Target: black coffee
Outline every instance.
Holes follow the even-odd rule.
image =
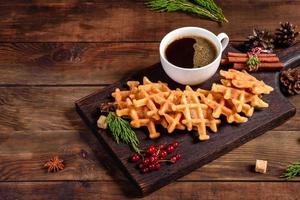
[[[174,41],[170,44],[168,46],[166,49],[165,54],[168,61],[174,65],[177,66],[185,68],[196,68],[204,66],[212,62],[216,58],[217,54],[217,50],[215,46],[212,42],[205,38],[196,36],[188,36],[186,37],[180,38]]]

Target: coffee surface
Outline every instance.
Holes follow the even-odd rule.
[[[217,52],[215,45],[212,42],[205,38],[196,36],[187,36],[173,41],[166,49],[165,54],[168,61],[174,65],[185,68],[196,68],[204,66],[210,63],[216,58]]]

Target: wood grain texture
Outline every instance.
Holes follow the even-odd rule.
[[[72,131],[51,131],[29,132],[23,132],[19,131],[1,136],[0,141],[1,146],[0,149],[0,169],[1,173],[0,177],[0,181],[34,181],[57,180],[112,180],[110,172],[101,161],[107,157],[107,154],[103,154],[103,150],[99,144],[95,144],[95,139],[92,134],[87,131],[78,132]],[[58,173],[47,173],[47,169],[43,168],[43,164],[53,156],[56,155],[63,159],[66,168],[62,171]],[[109,164],[109,160],[105,162]]]
[[[295,200],[300,198],[299,187],[300,187],[300,183],[278,182],[279,183],[267,182],[187,182],[177,182],[154,193],[142,199],[145,200],[180,200],[184,199],[188,200],[193,199],[209,200],[222,199],[241,199],[245,200],[262,199],[280,200],[285,199]],[[3,200],[28,199],[47,199],[51,200],[62,199],[82,199],[86,200],[95,199],[135,199],[126,191],[122,192],[119,187],[120,184],[127,184],[122,182],[118,185],[112,182],[88,182],[90,181],[80,182],[75,181],[67,182],[16,182],[0,183],[0,196],[2,196]]]
[[[138,42],[128,43],[62,43],[56,42],[50,43],[47,42],[43,43],[0,43],[0,86],[47,86],[102,85],[111,84],[132,73],[140,70],[159,62],[159,58],[158,51],[159,43],[142,43]],[[289,65],[297,64],[294,59],[299,60],[300,56],[296,53],[300,51],[300,46],[297,42],[294,46],[284,50],[280,58],[284,62],[289,62]],[[232,43],[236,46],[240,43]]]
[[[107,154],[103,153],[103,148],[92,134],[85,126],[73,108],[73,101],[92,92],[102,87],[10,87],[8,88],[0,88],[0,105],[1,109],[0,116],[0,180],[15,181],[68,180],[112,180],[111,175],[119,171],[108,166],[111,161],[107,158]],[[294,118],[277,128],[278,131],[272,131],[248,143],[226,155],[182,178],[182,180],[272,180],[276,181],[281,180],[278,177],[286,165],[298,159],[299,151],[298,145],[299,133],[300,130],[298,125],[299,115],[297,114]],[[67,170],[58,175],[50,175],[40,168],[43,163],[49,156],[58,154],[68,162]],[[256,158],[263,158],[269,160],[271,169],[270,174],[264,175],[252,173],[251,166],[254,162]],[[85,160],[80,157],[81,150],[87,151],[91,160]],[[300,103],[297,96],[290,98],[296,107],[300,110]],[[101,163],[104,163],[104,169]]]
[[[122,90],[126,90],[126,81],[131,80],[141,81],[145,75],[154,82],[160,81],[166,82],[171,89],[179,88],[183,89],[183,86],[172,81],[164,72],[160,64],[148,68],[107,87],[102,91],[96,92],[75,102],[79,114],[86,123],[93,131],[101,143],[106,147],[107,151],[113,157],[120,168],[142,195],[145,195],[158,189],[181,177],[221,156],[239,146],[273,128],[278,126],[295,114],[295,109],[282,95],[279,89],[276,72],[267,72],[255,73],[256,78],[263,81],[275,89],[271,94],[264,96],[264,100],[269,102],[269,107],[254,114],[247,123],[241,124],[237,126],[230,125],[225,123],[219,127],[217,134],[210,134],[210,140],[203,142],[195,142],[195,137],[193,140],[192,134],[181,134],[187,132],[175,130],[172,138],[164,137],[167,132],[163,129],[158,130],[162,136],[158,139],[149,141],[148,136],[148,131],[144,129],[137,129],[135,130],[139,138],[142,149],[147,146],[160,143],[165,144],[172,143],[175,139],[182,145],[180,152],[182,156],[181,162],[171,167],[163,167],[159,170],[148,174],[141,174],[134,168],[133,164],[128,163],[128,155],[130,155],[130,150],[122,145],[118,145],[112,141],[110,137],[106,135],[107,131],[98,128],[96,122],[100,115],[98,103],[103,102],[111,101],[111,94],[117,87]],[[217,72],[213,77],[204,83],[197,86],[205,89],[209,89],[213,83],[218,82],[220,78]]]
[[[4,133],[16,131],[52,131],[59,130],[57,131],[66,130],[87,130],[73,107],[73,102],[81,97],[90,94],[104,87],[77,87],[0,87],[0,104],[1,108],[0,117],[0,132]],[[295,116],[291,120],[276,128],[276,130],[286,131],[299,130],[298,122],[300,118],[300,114],[298,111]],[[297,109],[300,109],[300,104],[299,97],[296,96],[289,99]]]
[[[110,84],[118,80],[127,74],[131,73],[136,70],[142,69],[159,61],[158,48],[158,43],[0,43],[0,84],[5,85],[78,85],[89,85]]]
[[[124,157],[124,152],[129,151],[121,145],[117,146],[111,142],[111,138],[107,137],[104,131],[99,130],[95,125],[97,119],[99,115],[97,111],[98,106],[95,102],[107,101],[113,91],[116,87],[124,89],[127,80],[141,80],[143,76],[147,76],[154,82],[159,80],[168,83],[170,87],[174,89],[181,86],[176,84],[169,78],[166,75],[159,64],[153,66],[148,69],[138,72],[134,75],[120,81],[106,88],[102,91],[94,93],[76,102],[76,106],[79,113],[84,120],[95,133],[97,137],[103,144],[116,162],[128,177],[131,182],[137,189],[141,195],[147,194],[190,172],[194,169],[207,163],[251,139],[270,129],[280,124],[295,113],[295,109],[282,97],[278,83],[278,73],[274,72],[263,72],[255,74],[258,79],[263,80],[274,88],[274,91],[265,98],[270,102],[269,107],[253,116],[248,123],[240,125],[238,131],[230,126],[220,129],[218,136],[211,135],[212,139],[208,143],[204,143],[194,149],[189,147],[196,144],[185,137],[174,134],[174,138],[182,143],[183,147],[181,150],[183,157],[183,162],[179,165],[174,165],[173,169],[161,169],[162,172],[153,173],[153,175],[141,175],[137,172],[132,167],[127,161],[128,157]],[[287,68],[299,63],[299,56],[298,56],[300,45],[298,44],[286,51],[284,50],[279,51],[278,55]],[[208,90],[212,83],[218,81],[219,77],[216,74],[214,77],[200,86]],[[138,134],[142,147],[149,145],[149,141],[142,135]],[[163,143],[168,143],[173,142],[166,138],[162,137],[156,142]],[[187,151],[188,155],[193,154],[193,159],[185,158]],[[137,129],[137,132],[143,133],[145,131]],[[227,137],[223,136],[230,133]]]
[[[102,88],[100,87],[73,87],[69,88],[63,87],[50,87],[46,88],[42,87],[5,87],[0,89],[0,103],[1,107],[0,118],[0,131],[3,133],[8,133],[14,131],[39,131],[62,130],[78,130],[83,129],[85,130],[83,125],[76,113],[73,107],[73,101],[85,94],[86,95],[93,91]]]
[[[125,180],[118,167],[114,167],[114,163],[103,147],[97,140],[93,134],[87,131],[36,131],[24,132],[20,131],[2,135],[0,139],[0,181],[61,181],[65,180],[92,181],[116,181]],[[299,147],[300,131],[270,131],[265,134],[206,165],[179,179],[179,181],[280,181],[285,180],[279,177],[287,165],[299,159],[300,150]],[[66,169],[58,173],[48,173],[43,169],[43,165],[52,155],[57,155],[65,161]],[[268,174],[263,174],[254,173],[253,167],[256,159],[263,159],[268,160]],[[292,181],[300,181],[300,177],[296,178]]]
[[[216,23],[204,20],[197,17],[179,13],[158,13],[150,11],[144,6],[143,0],[122,1],[63,0],[28,1],[12,0],[2,0],[0,4],[0,167],[0,199],[126,199],[122,190],[128,185],[118,170],[114,169],[109,157],[96,139],[82,123],[73,108],[73,101],[88,94],[104,85],[112,83],[134,71],[141,69],[158,62],[158,42],[170,30],[183,26],[199,26],[210,29],[215,33],[224,32],[228,33],[232,41],[244,40],[254,27],[265,27],[273,31],[279,21],[290,21],[300,26],[299,1],[262,0],[256,1],[245,0],[239,1],[230,0],[218,1],[231,23],[220,26]],[[241,199],[300,199],[298,190],[300,182],[280,182],[279,175],[288,163],[299,160],[299,126],[300,116],[299,111],[295,117],[276,129],[265,134],[186,176],[174,183],[149,196],[144,199]],[[41,166],[45,159],[54,154],[61,156],[66,162],[68,168],[57,174],[47,174]],[[265,175],[252,173],[252,166],[256,158],[269,160],[270,171]],[[289,98],[296,107],[300,109],[299,96]],[[291,50],[286,57],[293,55]],[[242,182],[226,182],[232,180]]]
[[[279,0],[271,1],[260,0],[255,2],[247,0],[243,0],[238,3],[234,0],[218,1],[230,23],[223,24],[222,26],[217,23],[199,18],[200,17],[177,13],[159,13],[151,11],[145,7],[144,0],[130,1],[123,0],[119,1],[115,0],[109,1],[102,0],[98,1],[85,0],[85,1],[74,0],[60,1],[34,1],[25,3],[19,0],[10,1],[6,0],[1,2],[0,7],[1,11],[0,26],[1,31],[0,35],[1,41],[11,41],[9,42],[22,41],[33,42],[40,41],[44,42],[49,41],[90,41],[94,42],[111,41],[159,41],[168,32],[176,28],[184,26],[197,26],[209,29],[216,33],[225,32],[234,40],[241,40],[245,38],[254,27],[264,27],[271,30],[275,28],[280,21],[291,21],[296,24],[300,24],[299,1],[289,1],[289,3],[283,3]]]

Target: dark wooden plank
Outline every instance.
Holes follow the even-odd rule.
[[[146,67],[159,62],[159,55],[158,51],[159,43],[57,43],[0,43],[0,86],[16,86],[28,85],[41,86],[80,85],[95,85],[110,84],[115,82],[133,72],[146,68]],[[285,49],[285,53],[282,57],[283,61],[293,60],[300,48],[299,42],[291,48]]]
[[[179,180],[190,181],[194,180],[197,181],[213,180],[222,181],[245,181],[249,180],[254,181],[282,181],[283,179],[279,177],[290,163],[299,160],[300,151],[299,147],[300,131],[293,132],[283,131],[268,131],[268,132],[252,140],[236,149],[208,164],[179,179]],[[254,167],[256,159],[268,160],[268,170],[267,174],[254,173]],[[300,181],[300,177],[295,177],[294,181]]]
[[[104,181],[109,181],[113,180],[117,182],[125,179],[118,167],[114,167],[111,157],[99,143],[93,134],[88,131],[77,131],[32,131],[26,132],[20,131],[0,134],[0,181],[40,181],[53,180],[57,181],[68,180],[93,181],[97,180]],[[284,181],[279,177],[290,162],[298,161],[300,152],[299,145],[299,131],[270,131],[265,134],[257,138],[208,164],[181,178],[180,181]],[[54,155],[57,155],[65,161],[66,169],[58,173],[49,174],[42,168],[45,161]],[[268,174],[263,174],[254,173],[253,168],[256,159],[263,159],[268,160]],[[293,180],[300,181],[300,177]]]
[[[299,130],[299,123],[298,123],[300,120],[300,111],[299,113],[300,107],[300,97],[298,94],[297,96],[293,96],[288,98],[292,104],[296,107],[296,114],[291,119],[287,121],[283,124],[274,129],[275,130]]]
[[[170,185],[144,198],[146,200],[154,200],[158,199],[167,200],[196,199],[210,200],[221,199],[242,199],[246,200],[261,199],[272,199],[276,200],[287,199],[299,199],[300,195],[299,191],[300,183],[281,182],[277,183],[269,182],[190,182],[179,182]],[[70,182],[16,182],[0,183],[0,196],[3,200],[22,199],[47,199],[51,200],[62,199],[82,199],[86,200],[93,199],[110,199],[133,199],[131,196],[135,194],[130,194],[121,191],[118,185],[112,182],[80,182],[72,181]]]
[[[32,181],[55,180],[112,180],[109,169],[101,162],[106,159],[106,164],[110,164],[107,159],[108,155],[104,154],[98,142],[96,145],[96,140],[92,133],[85,131],[33,131],[27,132],[17,131],[19,132],[2,133],[0,137],[0,181]],[[64,170],[58,173],[47,173],[47,169],[43,168],[43,166],[47,160],[54,156],[55,154],[64,160],[65,168]],[[122,180],[122,176],[117,179]]]
[[[72,85],[83,84],[87,85],[106,84],[110,84],[120,79],[125,75],[153,64],[159,62],[158,43],[0,43],[0,85]]]
[[[233,40],[240,40],[245,38],[249,33],[253,27],[264,27],[271,30],[275,28],[279,21],[291,21],[296,24],[300,25],[299,1],[291,1],[284,3],[278,0],[274,1],[266,1],[262,0],[256,1],[243,0],[238,3],[234,0],[218,1],[230,23],[222,25],[193,16],[180,13],[158,13],[151,11],[145,7],[143,0],[133,1],[107,1],[103,0],[99,1],[74,1],[70,0],[66,1],[41,1],[25,2],[18,0],[10,1],[6,0],[1,2],[0,7],[1,14],[0,23],[0,41],[28,41],[32,42],[39,41],[128,41],[158,41],[168,32],[173,29],[184,26],[197,26],[207,28],[216,33],[223,32],[227,32]]]
[[[143,129],[136,129],[137,134],[141,142],[142,148],[154,143],[161,143],[166,144],[176,140],[182,144],[181,152],[183,157],[181,163],[168,167],[164,167],[158,171],[147,174],[141,174],[134,168],[133,164],[128,163],[128,157],[131,153],[127,146],[114,143],[111,138],[107,135],[105,130],[101,130],[97,128],[96,123],[99,113],[97,113],[99,101],[109,101],[108,99],[116,87],[123,89],[126,82],[126,79],[108,87],[104,90],[88,96],[76,102],[76,106],[80,115],[95,133],[98,138],[105,146],[107,150],[118,163],[118,164],[131,181],[140,191],[144,195],[157,189],[186,174],[224,154],[246,142],[279,125],[295,114],[295,109],[280,93],[278,86],[275,85],[275,73],[261,73],[256,75],[260,79],[264,81],[276,89],[270,95],[266,96],[265,100],[270,102],[268,109],[258,112],[246,123],[239,125],[239,127],[224,124],[217,134],[211,135],[211,140],[201,143],[195,143],[190,134],[181,134],[175,131],[172,138],[168,137],[161,137],[154,141],[147,140],[148,133]],[[171,88],[179,87],[167,77],[162,71],[161,66],[154,66],[128,79],[141,80],[143,76],[147,76],[154,81],[160,80],[169,84]],[[204,88],[210,87],[211,83],[219,78],[216,76],[204,84]],[[165,130],[160,130],[161,133],[165,133]]]
[[[73,107],[73,102],[80,97],[88,94],[101,87],[11,87],[9,88],[0,88],[0,103],[1,107],[0,120],[0,180],[16,181],[45,180],[112,180],[111,174],[115,174],[119,170],[109,169],[113,172],[104,169],[102,165],[96,162],[109,163],[104,166],[110,166],[109,161],[103,162],[108,155],[104,152],[96,138],[87,129],[83,124]],[[282,130],[280,131],[270,132],[252,141],[232,152],[184,177],[182,180],[270,180],[279,181],[278,177],[286,166],[290,163],[298,159],[299,151],[297,139],[299,138],[299,128],[298,124],[299,114],[275,130]],[[49,157],[56,154],[59,155],[68,161],[68,169],[58,175],[50,175],[41,169],[41,164]],[[261,158],[269,160],[271,169],[270,173],[266,175],[254,174],[249,168],[257,158]],[[84,160],[80,156],[81,149],[87,151],[90,156],[90,160]],[[299,110],[300,104],[299,98],[295,97],[291,98]]]
[[[52,106],[56,104],[63,106],[62,110],[55,106],[52,112],[46,109],[47,105],[39,102],[45,100],[47,93],[43,90],[33,89],[31,95],[35,97],[35,92],[40,93],[41,99],[33,97],[31,102],[30,97],[23,94],[15,96],[21,97],[4,111],[11,113],[1,119],[8,117],[13,120],[6,119],[3,127],[0,122],[0,130],[6,130],[0,134],[0,166],[3,180],[109,180],[102,182],[66,182],[34,183],[30,182],[20,183],[0,183],[0,199],[54,199],[61,198],[96,199],[124,199],[123,193],[120,191],[119,184],[110,181],[111,177],[107,173],[97,162],[99,158],[95,157],[81,137],[87,133],[74,114],[65,111],[69,103],[60,92],[59,97],[63,99],[63,103],[58,102],[54,99],[46,100]],[[2,18],[0,25],[1,29],[0,41],[128,41],[158,41],[165,33],[174,28],[191,24],[206,27],[217,33],[223,30],[227,31],[232,39],[239,40],[244,38],[255,24],[273,29],[279,20],[290,20],[298,24],[297,8],[298,2],[291,2],[283,6],[281,1],[268,1],[252,2],[246,1],[241,3],[241,11],[234,6],[229,5],[234,1],[224,1],[220,3],[228,5],[225,12],[230,12],[230,19],[236,16],[236,10],[240,13],[241,19],[234,18],[234,24],[239,24],[236,29],[231,27],[233,23],[220,27],[213,23],[182,14],[165,14],[151,13],[145,9],[145,14],[137,10],[144,9],[142,1],[133,2],[121,1],[76,2],[72,1],[45,1],[26,4],[20,1],[1,1],[0,9]],[[127,53],[117,53],[122,62],[115,60],[111,61],[108,54],[119,51],[124,45],[116,51],[110,50],[104,53],[97,51],[95,57],[100,55],[99,64],[94,68],[94,58],[88,61],[80,56],[86,47],[81,44],[74,47],[66,45],[66,50],[60,46],[54,48],[50,43],[49,48],[43,51],[38,50],[34,53],[23,53],[23,57],[16,57],[20,50],[15,54],[2,54],[1,59],[5,60],[5,66],[0,65],[1,83],[11,85],[19,84],[23,85],[96,84],[110,83],[136,69],[150,65],[154,60],[158,60],[156,52],[150,55],[142,54],[142,50],[133,50],[134,47],[125,47]],[[261,136],[259,141],[249,146],[249,143],[199,170],[185,177],[188,180],[199,180],[202,176],[206,180],[243,179],[268,180],[274,180],[285,164],[296,159],[298,155],[297,140],[299,132],[268,132],[272,137]],[[238,198],[242,196],[251,199],[255,198],[296,199],[300,198],[297,192],[298,184],[284,183],[262,183],[195,183],[177,183],[165,188],[149,197],[149,199],[186,199],[193,198],[197,199]],[[40,161],[53,153],[57,153],[62,156],[66,156],[68,168],[64,173],[50,175],[39,170]],[[271,176],[254,174],[245,171],[248,165],[257,156],[271,160]],[[298,130],[299,114],[277,130]],[[66,88],[65,93],[71,92],[70,102],[77,95],[85,94],[84,89],[78,93]],[[81,158],[79,148],[88,150],[89,162]],[[130,68],[110,68],[116,64],[123,65],[124,59]],[[138,55],[138,59],[132,61],[125,55],[132,50],[132,57]],[[252,8],[256,6],[267,12],[257,12]],[[13,112],[21,113],[17,123]],[[11,144],[20,144],[18,149],[11,149]],[[151,19],[159,19],[164,22],[152,23]],[[92,55],[94,47],[89,48],[87,55]],[[68,144],[72,140],[72,144],[63,149],[60,145]],[[27,117],[30,112],[29,108],[34,111],[32,117]],[[224,176],[220,175],[225,169],[230,169]],[[50,118],[46,119],[43,113],[50,114]],[[131,19],[130,23],[122,22],[127,18]],[[26,140],[25,145],[21,142],[24,136]],[[106,61],[104,68],[100,59]],[[300,101],[296,98],[293,98],[296,104]],[[136,20],[137,16],[142,16],[141,20]],[[27,121],[22,121],[22,116],[26,117]],[[282,162],[278,163],[279,158],[283,157]],[[273,15],[272,9],[279,14]],[[59,119],[54,118],[56,111]],[[43,147],[44,138],[48,139]],[[264,141],[270,142],[271,146],[267,145]],[[21,125],[19,129],[11,128]],[[267,20],[259,20],[266,16]],[[275,148],[279,145],[283,150]],[[0,102],[1,109],[5,106]],[[152,44],[155,49],[158,44]],[[285,141],[283,147],[280,141]],[[65,118],[62,113],[69,115]],[[141,63],[141,67],[134,63]],[[4,98],[8,102],[12,99]],[[101,152],[95,156],[102,156]],[[267,191],[281,191],[280,193]],[[146,25],[141,27],[141,22]],[[48,96],[54,93],[50,91]],[[170,22],[169,16],[173,17]],[[23,96],[26,100],[22,101]]]
[[[73,107],[73,102],[81,97],[93,92],[102,88],[103,87],[25,87],[0,87],[0,104],[1,108],[0,117],[0,132],[5,133],[10,133],[14,131],[48,131],[82,130],[86,130],[80,118],[77,114]],[[300,114],[298,111],[291,120],[276,128],[276,130],[289,131],[299,131],[300,129],[297,122],[300,120]],[[296,108],[300,110],[300,105],[299,96],[294,96],[296,97],[289,98]]]
[[[72,106],[72,101],[76,100],[82,95],[86,95],[102,87],[72,87],[68,88],[62,87],[50,87],[46,88],[42,87],[27,87],[5,88],[0,88],[0,103],[1,107],[0,118],[0,133],[10,133],[14,131],[39,131],[62,130],[86,130],[83,124]]]
[[[137,80],[141,81],[144,76],[149,77],[153,82],[160,81],[167,82],[170,87],[174,89],[181,86],[170,79],[163,71],[159,64],[137,73],[106,88],[105,90],[94,93],[76,102],[76,108],[83,119],[94,132],[98,138],[103,144],[127,176],[143,195],[153,191],[169,183],[173,180],[187,174],[193,170],[207,163],[252,139],[281,124],[295,114],[296,110],[283,96],[280,91],[277,78],[278,73],[272,72],[263,72],[254,74],[258,79],[263,80],[274,88],[274,92],[264,98],[269,102],[269,108],[256,113],[247,123],[242,124],[238,127],[226,124],[221,127],[218,134],[212,134],[210,140],[202,143],[195,143],[188,135],[180,135],[180,131],[175,131],[173,140],[177,140],[181,142],[183,147],[181,150],[183,157],[182,162],[169,168],[163,168],[157,172],[141,175],[128,161],[128,155],[130,155],[128,149],[121,145],[117,145],[105,134],[105,130],[97,129],[96,122],[99,116],[98,109],[100,101],[110,101],[110,94],[117,88],[126,89],[126,80]],[[143,129],[136,129],[142,146],[147,146],[153,143],[146,139],[147,132]],[[215,76],[200,86],[203,88],[210,88],[212,83],[219,81],[219,75]],[[291,58],[285,57],[286,53],[283,50],[277,53],[288,66],[292,65]],[[168,137],[161,137],[154,142],[167,144],[173,141]],[[297,52],[295,52],[295,62],[299,63]],[[297,50],[300,45],[293,47]],[[159,131],[164,133],[164,130]]]

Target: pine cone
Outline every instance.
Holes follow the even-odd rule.
[[[285,87],[288,87],[290,83],[290,81],[288,77],[288,75],[289,75],[287,71],[283,71],[281,74],[280,79],[281,84]]]
[[[276,46],[283,47],[287,47],[291,46],[294,42],[296,38],[299,34],[300,33],[296,31],[297,26],[295,26],[289,22],[284,22],[286,23],[280,23],[280,28],[277,28],[276,31],[278,31],[274,34],[276,35],[275,40]]]
[[[295,82],[295,84],[293,86],[293,90],[296,94],[300,94],[300,81],[299,81]]]
[[[274,35],[270,32],[265,30],[253,29],[253,35],[248,36],[248,41],[245,42],[244,45],[247,51],[249,51],[253,48],[257,47],[261,47],[264,50],[273,51],[274,45]]]
[[[280,79],[281,84],[283,88],[286,93],[291,95],[300,94],[300,67],[297,67],[297,68],[285,70],[286,71],[281,72]]]

